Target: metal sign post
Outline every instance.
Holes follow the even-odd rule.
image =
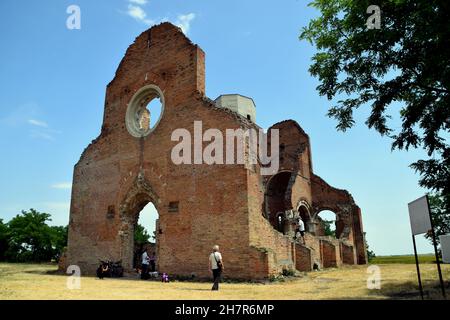
[[[418,280],[419,288],[421,296],[421,299],[424,300],[423,289],[422,285],[420,272],[419,263],[417,252],[415,239],[415,235],[414,234],[412,235],[414,250],[415,258],[417,274],[418,276]]]
[[[408,205],[414,249],[415,256],[416,266],[418,277],[419,287],[422,299],[423,299],[423,288],[422,286],[420,272],[418,256],[416,247],[415,236],[419,234],[429,233],[431,231],[432,238],[439,277],[442,293],[443,297],[446,298],[446,294],[443,281],[439,257],[437,248],[436,237],[434,229],[433,221],[430,208],[428,196],[424,196],[408,204]]]

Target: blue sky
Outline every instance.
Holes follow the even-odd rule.
[[[60,225],[68,223],[71,183],[73,168],[83,150],[99,133],[102,121],[105,90],[127,48],[139,34],[154,23],[167,20],[182,27],[194,43],[199,44],[206,53],[206,94],[213,99],[223,93],[238,93],[253,97],[257,107],[257,123],[264,128],[284,119],[295,119],[311,137],[314,171],[333,186],[349,190],[362,210],[364,226],[370,246],[378,254],[410,254],[412,249],[407,203],[423,195],[425,191],[417,186],[418,176],[407,166],[424,155],[421,151],[390,152],[390,141],[363,125],[369,109],[362,109],[356,113],[357,126],[345,133],[336,132],[335,121],[325,116],[330,103],[315,91],[318,82],[307,73],[315,48],[297,39],[300,31],[317,12],[303,1],[230,0],[226,1],[194,0],[113,0],[29,1],[1,0],[0,5],[0,26],[2,42],[0,53],[0,168],[0,217],[7,221],[24,209],[34,208],[53,214],[53,224]],[[70,30],[66,28],[67,7],[74,4],[81,8],[81,30]],[[141,219],[148,226],[152,225],[155,213],[147,208]],[[432,247],[419,235],[418,244],[420,252],[432,252]],[[394,128],[399,128],[398,115],[392,112]]]

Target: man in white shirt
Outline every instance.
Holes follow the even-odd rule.
[[[147,248],[145,248],[143,253],[142,255],[142,259],[141,263],[142,267],[141,274],[141,279],[146,280],[149,278],[149,273],[148,275],[149,269],[149,261],[150,259],[148,255]]]
[[[305,244],[305,238],[304,240],[305,230],[305,226],[303,220],[299,217],[297,225],[296,233],[294,238],[297,239],[297,234],[300,233],[302,239],[302,243]]]
[[[216,245],[213,248],[213,252],[210,254],[209,259],[209,268],[212,272],[213,273],[214,283],[212,289],[214,291],[218,291],[219,289],[219,284],[222,272],[224,269],[221,253],[219,251],[219,247],[220,246]]]

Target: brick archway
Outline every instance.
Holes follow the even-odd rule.
[[[335,238],[339,240],[342,236],[343,226],[343,220],[339,216],[339,211],[336,209],[323,208],[318,211],[314,214],[314,222],[316,226],[316,236],[325,236],[325,221],[334,222],[332,226],[330,226],[331,230],[329,231],[334,231],[333,233]]]
[[[289,186],[291,182],[291,178],[294,172],[288,171],[281,171],[271,177],[267,182],[265,197],[265,211],[266,215],[274,228],[278,230],[278,221],[277,221],[279,213],[291,209],[290,200]]]
[[[317,224],[320,223],[320,213],[324,211],[330,211],[335,214],[336,218],[335,223],[335,231],[336,239],[347,239],[349,238],[352,227],[351,213],[351,209],[347,206],[342,205],[340,206],[327,206],[321,207],[316,209],[312,219],[316,225]]]
[[[305,224],[305,228],[307,232],[311,232],[314,231],[314,222],[311,216],[311,207],[307,201],[303,199],[301,199],[297,205],[296,207],[299,215],[302,219]]]
[[[140,174],[120,205],[120,215],[121,227],[119,232],[120,238],[120,244],[121,248],[120,252],[120,256],[122,263],[126,270],[132,270],[133,266],[134,252],[134,234],[136,225],[139,218],[139,214],[146,205],[151,202],[155,206],[159,216],[161,213],[159,206],[161,201],[157,194],[156,194],[148,181]],[[156,236],[157,236],[156,245],[157,243],[156,251],[158,258],[160,255],[160,241],[159,236],[160,230],[157,225]],[[157,261],[157,266],[159,263],[159,258]]]

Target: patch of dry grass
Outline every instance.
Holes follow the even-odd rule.
[[[0,264],[0,299],[92,299],[96,300],[111,299],[143,299],[147,300],[190,299],[208,300],[217,299],[329,299],[419,299],[415,266],[410,264],[385,264],[380,266],[382,281],[380,290],[367,290],[367,279],[368,275],[366,266],[346,266],[342,268],[308,273],[301,277],[290,279],[284,282],[273,282],[262,284],[238,283],[223,283],[219,292],[210,292],[211,283],[181,282],[164,283],[149,281],[143,281],[131,278],[123,279],[109,279],[101,280],[91,277],[81,277],[81,290],[69,290],[66,285],[68,277],[64,275],[48,274],[57,267],[49,265]],[[440,298],[437,280],[436,266],[431,264],[421,266],[425,290],[430,292],[428,298]],[[448,281],[450,274],[450,265],[443,265],[444,279]]]

